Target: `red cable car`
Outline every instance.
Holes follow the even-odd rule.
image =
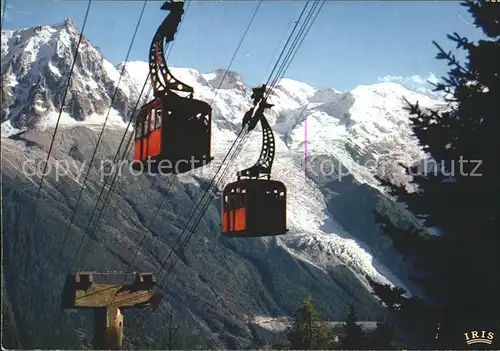
[[[223,191],[222,198],[222,234],[231,237],[260,237],[280,235],[288,232],[286,225],[286,187],[282,182],[270,179],[270,175],[275,153],[275,145],[273,132],[263,113],[264,109],[273,106],[264,101],[263,95],[265,90],[265,85],[260,88],[254,89],[254,104],[259,103],[259,107],[255,109],[255,113],[252,117],[253,109],[246,113],[243,124],[248,124],[249,131],[254,128],[259,120],[262,128],[263,140],[261,152],[257,163],[253,166],[237,173],[238,180],[227,185]]]
[[[173,174],[183,173],[207,165],[212,161],[211,152],[211,106],[207,103],[193,98],[193,88],[181,82],[172,75],[167,66],[164,54],[164,43],[172,42],[183,13],[183,1],[167,2],[161,8],[170,10],[170,13],[159,27],[151,43],[149,59],[150,76],[152,81],[154,92],[154,99],[141,108],[136,118],[133,169],[154,173]],[[182,93],[188,96],[181,96],[178,92]]]

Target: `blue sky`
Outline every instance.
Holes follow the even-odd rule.
[[[397,81],[407,86],[418,88],[422,80],[443,75],[447,68],[445,63],[435,59],[436,52],[431,40],[436,40],[447,49],[455,49],[445,35],[455,31],[472,39],[478,39],[481,33],[470,24],[470,17],[456,1],[363,1],[330,1],[326,3],[286,74],[290,78],[306,82],[316,87],[333,87],[344,92],[362,84],[371,84],[383,80]],[[216,1],[192,2],[185,14],[168,62],[172,66],[194,68],[204,73],[218,68],[226,68],[257,4],[253,1]],[[285,30],[290,31],[304,5],[302,1],[276,1],[264,0],[231,69],[241,74],[246,83],[254,85],[263,83],[267,78],[278,54],[277,48],[285,37]],[[144,1],[104,1],[94,0],[84,32],[85,36],[98,47],[107,59],[116,64],[124,60]],[[78,0],[53,1],[35,0],[7,0],[7,9],[3,29],[16,29],[42,24],[53,24],[62,22],[67,16],[81,29],[88,1]],[[149,0],[129,60],[146,60],[149,46],[153,34],[167,12],[160,10],[163,1]]]

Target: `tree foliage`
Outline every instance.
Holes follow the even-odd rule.
[[[369,340],[369,348],[376,350],[388,350],[393,348],[392,343],[394,336],[394,330],[390,325],[383,321],[377,322],[377,326],[374,332],[370,335]]]
[[[306,299],[300,307],[296,310],[293,326],[288,329],[287,337],[290,344],[290,349],[308,349],[326,349],[330,348],[332,341],[332,337],[328,326],[323,319],[318,311],[314,306],[311,299]]]
[[[416,272],[410,279],[425,289],[427,305],[419,311],[415,307],[423,305],[415,299],[407,300],[401,298],[401,292],[382,291],[386,302],[402,302],[401,310],[413,319],[413,325],[418,322],[414,318],[429,318],[431,311],[440,327],[438,347],[463,348],[463,332],[480,328],[491,330],[499,324],[500,252],[499,200],[500,196],[500,73],[500,9],[498,3],[473,1],[463,3],[474,19],[474,25],[482,30],[484,38],[474,43],[456,33],[447,37],[466,54],[466,63],[461,63],[452,52],[447,52],[438,44],[434,42],[438,50],[437,59],[446,61],[450,68],[447,75],[434,89],[446,93],[447,108],[439,111],[423,111],[418,104],[407,104],[416,136],[436,167],[414,177],[413,181],[420,190],[409,194],[403,187],[383,182],[398,200],[407,204],[409,210],[424,220],[426,228],[433,227],[438,229],[440,235],[430,235],[426,230],[407,230],[397,227],[386,218],[379,217],[384,233],[388,235],[400,251],[412,260]],[[416,175],[416,167],[406,170]]]
[[[355,308],[351,305],[349,308],[349,312],[346,320],[343,326],[344,331],[340,341],[340,345],[342,349],[363,349],[366,345],[366,337],[360,325],[357,323],[358,319]]]

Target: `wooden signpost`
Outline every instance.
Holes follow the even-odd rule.
[[[62,309],[90,309],[94,310],[94,348],[100,350],[121,349],[123,342],[123,320],[122,309],[153,307],[153,309],[157,307],[161,299],[161,294],[152,293],[156,283],[156,278],[154,273],[137,273],[134,281],[130,284],[121,285],[119,284],[103,284],[95,283],[92,272],[79,272],[74,275],[68,276],[62,295]]]

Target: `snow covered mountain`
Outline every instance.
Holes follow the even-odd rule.
[[[350,272],[351,278],[342,272],[342,288],[330,292],[346,303],[351,298],[359,303],[356,296],[349,297],[343,289],[362,284],[370,292],[364,276],[412,290],[405,273],[406,267],[380,234],[373,218],[373,210],[393,212],[403,221],[410,219],[389,204],[381,193],[375,175],[382,175],[405,184],[408,180],[395,165],[399,162],[410,164],[422,159],[423,155],[411,131],[402,96],[425,107],[439,107],[442,103],[393,83],[381,83],[359,87],[344,93],[331,88],[317,89],[305,83],[285,78],[279,82],[269,100],[275,106],[269,110],[268,117],[275,132],[277,150],[272,178],[283,181],[288,189],[288,218],[289,234],[276,238],[257,239],[269,253],[282,252],[287,258],[322,273],[325,279],[342,267]],[[21,172],[24,158],[45,158],[52,128],[55,124],[79,34],[72,22],[67,19],[64,24],[2,32],[1,53],[4,103],[2,107],[2,159],[9,189],[4,195],[10,203],[21,203],[28,200],[39,181]],[[80,46],[80,58],[75,65],[55,150],[50,161],[63,160],[75,166],[62,183],[47,176],[47,203],[59,199],[50,206],[62,206],[57,213],[67,213],[72,206],[97,138],[96,126],[100,128],[108,113],[115,87],[119,87],[109,117],[102,157],[112,157],[148,73],[147,62],[126,62],[113,67],[86,38]],[[188,204],[211,178],[239,131],[243,115],[251,105],[251,90],[237,73],[229,72],[217,91],[225,70],[204,73],[185,68],[172,68],[174,76],[195,88],[195,98],[212,103],[214,162],[206,168],[178,177],[180,182],[176,189],[189,199],[182,202]],[[158,234],[143,223],[144,211],[155,212],[151,204],[144,197],[153,199],[170,190],[152,188],[146,191],[150,179],[141,179],[141,192],[135,180],[124,176],[118,198],[123,204],[114,210],[125,218],[137,218],[125,228],[122,222],[108,226],[110,241],[133,251],[137,248],[139,239],[119,233],[151,231],[153,243]],[[234,179],[234,172],[254,163],[260,150],[261,134],[254,131],[226,180],[226,184]],[[213,231],[215,238],[204,236],[198,247],[207,247],[206,255],[213,255],[217,246],[218,208],[214,204],[208,211],[214,215],[213,223],[207,220],[206,231]],[[158,225],[178,230],[182,224],[173,213],[186,210],[168,208]],[[255,252],[232,243],[230,248],[245,265],[254,260]],[[159,263],[149,258],[168,243],[166,238],[157,249],[141,250],[141,258],[155,269]],[[304,279],[319,296],[326,291],[315,275]],[[188,281],[201,272],[187,261],[182,264]],[[225,286],[225,281],[202,281],[204,289],[214,289],[214,285]],[[303,297],[290,292],[289,296],[273,295],[275,300],[284,299],[299,300]],[[100,184],[96,174],[90,190],[96,198]],[[195,320],[206,320],[194,309],[189,311]],[[292,274],[287,279],[296,284],[300,284]],[[27,195],[18,195],[20,183]],[[17,222],[13,220],[6,228],[16,228]],[[86,211],[89,217],[93,203],[89,202]],[[244,290],[252,299],[259,295]],[[218,266],[214,257],[210,265]],[[212,279],[226,279],[218,275]],[[239,314],[233,318],[244,320]]]
[[[50,125],[57,116],[63,99],[80,33],[68,18],[63,24],[52,26],[40,26],[12,31],[8,30],[2,31],[1,44],[1,56],[2,60],[1,73],[4,101],[2,108],[2,122],[9,120],[12,127],[19,129]],[[93,47],[84,36],[79,48],[78,59],[73,69],[68,93],[66,97],[63,119],[63,123],[88,120],[98,116],[106,115],[114,93],[115,88],[119,85],[110,115],[111,123],[121,122],[117,115],[126,116],[130,115],[132,100],[139,96],[135,83],[120,76],[115,67],[103,57],[97,48]]]
[[[380,83],[368,86],[361,86],[347,93],[342,93],[332,88],[316,89],[304,83],[282,78],[272,96],[275,106],[270,112],[270,119],[288,149],[298,152],[303,151],[305,160],[311,157],[311,153],[328,150],[340,157],[339,162],[353,173],[361,161],[369,171],[362,170],[355,175],[357,179],[377,186],[372,173],[387,175],[398,181],[405,181],[398,168],[393,166],[398,162],[412,163],[423,157],[411,133],[406,114],[402,109],[404,96],[411,101],[419,100],[422,106],[434,107],[442,103],[426,96],[410,91],[395,83]],[[1,47],[2,60],[1,73],[3,84],[2,135],[7,136],[20,131],[36,127],[44,128],[55,125],[71,66],[79,34],[73,23],[68,18],[63,24],[52,26],[41,26],[13,31],[2,31]],[[131,62],[114,66],[84,37],[79,50],[79,57],[74,68],[60,124],[73,125],[76,121],[100,125],[108,116],[106,124],[124,126],[129,118],[148,73],[147,62]],[[236,73],[232,72],[226,76],[220,89],[216,91],[224,74],[224,70],[203,74],[192,69],[174,69],[176,76],[193,86],[199,98],[213,103],[216,129],[225,138],[232,138],[239,127],[241,117],[248,107],[250,90]],[[109,107],[117,86],[113,107]]]
[[[343,167],[359,181],[378,187],[374,175],[385,176],[397,183],[407,184],[408,180],[397,164],[414,164],[423,159],[424,155],[412,133],[408,115],[404,108],[404,98],[413,103],[418,101],[423,108],[440,108],[446,105],[442,102],[409,90],[398,84],[388,82],[358,87],[349,92],[343,93],[333,88],[317,89],[305,83],[285,78],[280,80],[269,100],[275,105],[268,111],[268,118],[276,134],[284,144],[278,149],[303,155],[304,167],[320,155],[333,155],[336,162],[323,162],[322,167],[326,170],[332,167]],[[213,103],[215,131],[213,136],[217,140],[233,140],[240,128],[241,117],[250,106],[251,87],[247,87],[238,74],[231,72],[227,75],[220,89],[216,90],[224,74],[224,70],[203,74],[195,70],[174,68],[173,73],[181,80],[194,87],[198,99]],[[125,66],[124,75],[127,81],[136,81],[142,87],[148,72],[148,64],[138,61],[119,64],[120,69]],[[253,149],[258,151],[259,136],[256,135]]]

